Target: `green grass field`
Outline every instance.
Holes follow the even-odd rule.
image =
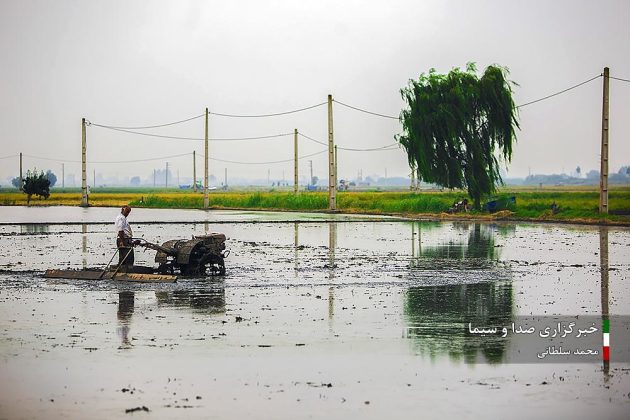
[[[470,212],[458,216],[481,218],[502,218],[588,222],[606,221],[630,224],[630,216],[614,215],[599,215],[598,210],[598,192],[595,187],[556,187],[543,189],[527,188],[503,188],[495,197],[516,197],[516,206],[493,215],[483,212]],[[338,192],[337,205],[339,211],[351,213],[421,215],[438,215],[444,218],[444,212],[456,201],[467,197],[464,191],[435,192]],[[210,191],[209,196],[209,207],[216,209],[243,209],[309,211],[326,211],[328,207],[328,196],[326,192],[303,192],[296,194],[289,192],[234,192]],[[203,194],[173,189],[95,189],[90,196],[90,206],[118,206],[129,204],[135,207],[160,208],[203,208]],[[62,192],[53,189],[48,200],[33,199],[30,205],[79,205],[81,200],[80,191],[76,190]],[[630,187],[613,187],[609,193],[609,206],[611,213],[630,212]],[[26,195],[14,191],[0,191],[0,205],[26,205]],[[557,214],[551,214],[551,206],[554,202],[560,207]]]

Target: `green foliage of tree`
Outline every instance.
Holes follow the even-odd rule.
[[[16,177],[11,180],[11,183],[14,187],[19,189],[20,187],[20,177]]]
[[[38,172],[35,168],[33,171],[28,170],[25,179],[24,177],[22,190],[27,196],[27,204],[30,204],[31,197],[34,195],[47,199],[50,195],[50,181],[46,175],[43,171]]]
[[[508,69],[494,65],[487,68],[482,76],[478,78],[475,63],[469,63],[465,71],[454,69],[447,74],[439,74],[432,68],[427,75],[423,73],[417,81],[411,79],[407,87],[401,89],[401,94],[408,107],[401,112],[403,133],[395,137],[407,152],[410,167],[417,172],[419,179],[446,187],[466,189],[478,210],[481,198],[494,192],[502,181],[499,171],[501,161],[510,162],[518,127],[517,113],[512,96],[512,87],[515,83],[507,80]]]

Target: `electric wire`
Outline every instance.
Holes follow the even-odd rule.
[[[218,116],[236,118],[260,118],[287,115],[304,111],[319,107],[328,103],[322,102],[317,104],[284,112],[261,114],[232,114],[209,111],[208,114]],[[93,123],[87,120],[88,124],[103,128],[118,130],[122,131],[131,130],[158,128],[180,124],[203,117],[205,113],[185,119],[167,123],[153,125],[139,126],[118,126],[103,124]],[[600,77],[604,77],[602,73],[568,88],[544,97],[516,106],[516,108],[521,108],[553,97],[564,93],[588,83]],[[333,101],[345,107],[368,114],[385,118],[399,120],[399,117],[384,114],[371,111],[333,99]],[[200,140],[195,138],[168,136],[162,136],[153,134],[135,133],[134,134],[148,135],[166,138],[188,140]],[[626,82],[630,82],[630,79],[609,76],[610,79]],[[255,138],[246,138],[250,140]]]
[[[370,111],[350,105],[344,103],[337,100],[333,99],[333,102],[337,103],[348,108],[356,110],[365,113],[385,118],[399,120],[399,117],[392,116],[374,112]]]
[[[630,84],[630,80],[628,79],[621,78],[610,76],[608,77],[611,79],[618,80],[618,81],[629,82]]]
[[[581,86],[586,84],[600,77],[603,77],[603,74],[599,74],[591,78],[582,82],[560,91],[532,101],[516,106],[517,109],[554,97],[567,92]],[[392,116],[371,111],[350,105],[337,100],[333,99],[333,101],[341,105],[355,110],[361,112],[385,118],[394,119],[399,120],[399,117]],[[612,79],[618,80],[626,82],[630,82],[630,80],[610,76],[611,80]]]
[[[526,106],[557,96],[564,93],[581,86],[586,84],[604,75],[599,74],[587,80],[582,82],[560,91],[533,101],[528,102],[517,106],[515,108],[519,109]]]
[[[315,108],[326,104],[328,102],[323,102],[314,105],[293,110],[275,113],[261,114],[232,114],[209,111],[208,114],[222,117],[243,118],[258,118],[278,116],[287,115],[301,112]],[[167,123],[143,126],[118,126],[106,124],[100,124],[89,122],[89,124],[104,128],[128,130],[148,129],[165,127],[179,124],[194,120],[205,116],[205,113],[185,119]]]
[[[191,117],[186,119],[173,122],[155,125],[147,126],[115,126],[104,124],[89,123],[93,125],[106,128],[119,129],[135,130],[140,129],[147,129],[164,127],[179,124],[193,120],[204,116],[206,113]]]
[[[399,144],[395,142],[395,143],[390,144],[388,145],[375,148],[360,149],[358,148],[351,148],[339,146],[336,147],[340,150],[353,151],[369,151],[392,150],[396,150],[394,149],[386,149]],[[298,136],[299,135],[309,140],[319,144],[321,145],[328,146],[328,144],[324,142],[315,139],[302,133],[298,132]]]
[[[326,146],[328,146],[328,143],[323,142],[315,139],[302,133],[298,131],[298,135],[309,140],[321,145]]]
[[[312,109],[327,104],[327,102],[323,102],[314,105],[302,108],[289,111],[275,113],[263,114],[232,114],[213,112],[209,112],[209,114],[217,116],[235,118],[259,118],[279,116],[291,114],[300,112]]]
[[[359,149],[357,148],[348,148],[339,146],[338,148],[339,150],[350,151],[365,152],[378,151],[399,150],[399,147],[392,147],[398,145],[398,143],[393,143],[388,145],[376,148]]]
[[[92,125],[103,128],[107,129],[121,132],[149,137],[154,137],[163,139],[174,140],[197,141],[205,141],[204,138],[189,137],[175,136],[162,135],[151,133],[146,133],[129,130],[110,127],[105,126],[93,123]],[[209,141],[238,141],[257,140],[277,138],[286,136],[293,135],[293,133],[279,133],[277,134],[268,135],[262,136],[244,137],[234,138],[208,138]]]
[[[285,163],[294,161],[293,158],[281,160],[272,161],[250,162],[236,161],[217,158],[210,157],[209,160],[226,163],[236,164],[253,165],[274,164],[281,163]],[[323,150],[321,151],[301,156],[297,158],[299,160],[318,155],[322,154],[327,152],[327,150]],[[200,156],[205,157],[202,153]]]
[[[13,155],[2,157],[0,157],[0,160],[12,158],[19,157],[19,154],[15,154]]]
[[[192,155],[192,151],[187,153],[158,157],[153,158],[139,159],[119,161],[88,161],[85,163],[94,164],[112,164],[133,163],[146,162],[151,161],[162,160],[172,158],[176,158],[184,156]],[[60,163],[81,163],[81,160],[64,160],[31,155],[24,154],[23,157],[28,157],[34,159],[57,162]]]

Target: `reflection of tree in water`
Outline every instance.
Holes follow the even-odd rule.
[[[467,223],[453,223],[454,228],[461,232],[468,232],[468,239],[466,243],[453,241],[435,246],[423,246],[419,251],[421,257],[453,259],[458,260],[468,260],[479,259],[486,262],[496,260],[497,256],[493,232],[489,226],[478,223],[471,224]]]
[[[509,324],[512,319],[512,288],[509,282],[503,283],[485,283],[421,287],[412,287],[407,292],[405,307],[405,314],[408,324],[408,337],[413,339],[416,349],[422,354],[434,359],[439,355],[448,355],[451,359],[458,360],[463,359],[470,364],[475,361],[479,351],[488,362],[499,363],[503,358],[506,340],[499,337],[484,337],[474,336],[468,333],[468,322],[477,327],[500,326]]]
[[[179,307],[189,307],[197,312],[208,313],[224,313],[226,304],[225,299],[225,290],[222,286],[221,288],[207,289],[176,290],[174,291],[156,291],[155,294],[159,305]]]
[[[477,327],[506,325],[511,322],[513,315],[511,282],[507,281],[487,282],[488,277],[502,277],[496,273],[504,269],[498,265],[496,249],[492,230],[485,224],[456,224],[454,228],[468,232],[467,242],[457,242],[451,241],[442,245],[424,247],[419,250],[420,258],[410,269],[417,271],[419,267],[434,270],[451,272],[456,269],[469,278],[468,270],[476,270],[476,276],[482,281],[485,276],[486,281],[466,284],[452,284],[409,288],[407,292],[404,311],[408,324],[408,337],[412,339],[417,352],[434,359],[439,355],[447,355],[454,360],[463,360],[469,363],[474,362],[480,353],[489,363],[500,363],[504,356],[507,340],[499,336],[485,337],[476,336],[468,333],[468,322]]]

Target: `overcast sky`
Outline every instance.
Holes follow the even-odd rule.
[[[142,126],[171,122],[202,114],[206,106],[216,113],[257,114],[281,112],[325,102],[329,93],[340,102],[397,117],[404,104],[398,91],[411,80],[433,67],[442,73],[475,61],[480,71],[494,62],[510,69],[517,105],[540,98],[598,75],[608,65],[612,76],[630,79],[630,1],[608,1],[218,1],[0,1],[0,158],[21,152],[29,156],[66,161],[66,173],[80,174],[81,138],[81,117],[103,125]],[[579,165],[583,170],[599,169],[601,126],[602,78],[579,88],[520,110],[521,129],[508,175],[569,172]],[[203,153],[203,142],[150,138],[91,126],[87,129],[89,161],[115,161],[153,158],[193,152]],[[270,118],[231,118],[210,116],[210,138],[233,138],[290,133],[295,128],[316,140],[327,141],[326,106],[322,106],[296,114]],[[363,114],[334,104],[335,141],[340,147],[373,148],[391,144],[400,129],[399,121]],[[630,162],[630,83],[610,80],[610,171]],[[293,136],[263,140],[210,142],[210,158],[256,163],[293,157]],[[355,177],[360,168],[365,175],[405,176],[409,171],[403,150],[372,152],[339,151],[339,178]],[[145,178],[168,161],[173,171],[190,176],[193,158],[185,156],[144,163],[122,164],[88,164],[88,171],[121,176],[138,175]],[[210,172],[222,177],[227,166],[230,176],[266,178],[269,169],[273,178],[292,179],[293,164],[241,165],[210,161]],[[186,123],[144,132],[175,136],[203,138],[203,117]],[[300,174],[306,176],[310,158],[316,175],[326,178],[326,153],[300,160]],[[18,174],[18,158],[0,159],[0,181]],[[61,163],[25,157],[24,166],[61,171]],[[325,147],[300,137],[300,155],[319,152]],[[196,173],[201,177],[203,162],[199,156]]]

